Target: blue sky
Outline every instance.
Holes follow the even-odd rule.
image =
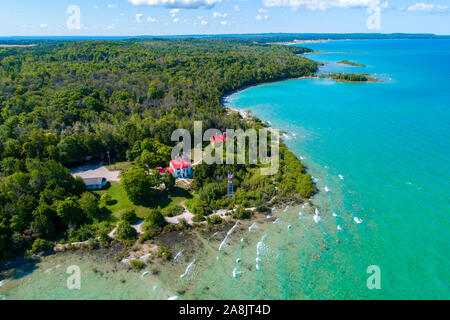
[[[302,33],[320,33],[373,32],[390,33],[394,32],[450,34],[450,0],[391,0],[387,1],[381,0],[38,0],[1,0],[0,5],[0,36],[81,36],[169,35],[283,32]],[[67,28],[67,19],[76,12],[67,13],[69,5],[80,9],[80,26],[74,25],[72,20],[71,28]],[[379,29],[368,29],[367,19],[375,12],[373,8],[380,8]]]

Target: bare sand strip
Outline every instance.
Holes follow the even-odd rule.
[[[13,48],[18,47],[16,48],[23,47],[33,47],[38,45],[36,44],[28,44],[24,45],[18,44],[0,44],[0,48]]]
[[[182,206],[184,207],[185,211],[180,215],[172,217],[167,217],[165,218],[168,223],[173,224],[178,224],[182,218],[183,219],[190,225],[193,225],[194,221],[193,223],[194,214],[190,212],[187,208],[183,202]]]
[[[138,234],[142,234],[144,233],[142,228],[144,221],[145,220],[140,220],[136,223],[131,225],[136,231]],[[116,232],[117,227],[116,227],[107,235],[111,238],[114,238],[115,230]]]

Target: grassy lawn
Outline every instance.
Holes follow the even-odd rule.
[[[110,189],[95,192],[100,195],[106,193],[110,194],[112,199],[111,204],[106,206],[112,213],[113,217],[119,219],[121,214],[125,211],[130,209],[134,209],[138,217],[142,218],[146,218],[150,209],[159,207],[163,208],[171,206],[180,205],[186,200],[192,198],[192,195],[184,189],[176,187],[169,192],[162,190],[156,190],[150,206],[146,207],[133,204],[128,198],[125,191],[118,182],[111,182]]]

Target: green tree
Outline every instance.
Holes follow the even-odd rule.
[[[23,218],[22,219],[19,215],[15,215],[11,217],[10,222],[10,227],[12,231],[20,233],[23,233],[27,225]]]
[[[109,205],[112,200],[112,196],[108,193],[104,193],[104,195],[103,193],[100,199],[100,201],[106,205]]]
[[[32,223],[32,227],[34,231],[38,233],[41,238],[49,240],[53,239],[55,236],[55,226],[52,220],[47,215],[43,214],[40,214],[36,215]]]
[[[83,142],[79,137],[75,136],[66,136],[61,139],[58,145],[60,159],[66,164],[70,165],[79,162],[83,161],[87,153],[87,149]]]
[[[29,252],[30,253],[37,253],[41,252],[46,251],[52,248],[53,246],[52,242],[49,241],[44,239],[37,238],[33,243],[32,247]]]
[[[121,183],[123,187],[126,192],[128,197],[132,202],[137,204],[147,202],[150,197],[152,192],[152,188],[157,185],[147,172],[140,168],[133,168],[133,169],[126,171],[122,173]]]
[[[57,206],[57,214],[66,225],[77,225],[81,223],[84,219],[83,210],[82,210],[74,197],[70,197],[65,200],[59,202]]]
[[[166,190],[172,190],[176,183],[176,179],[175,178],[172,174],[168,173],[167,172],[164,176],[164,179],[163,179]]]
[[[115,235],[118,239],[123,240],[132,240],[136,239],[137,235],[137,233],[135,229],[127,222],[122,220],[123,221],[120,221],[115,232]]]
[[[143,150],[140,156],[136,159],[136,163],[143,168],[147,170],[150,170],[156,167],[158,164],[156,156],[154,153],[147,150]]]
[[[129,223],[129,224],[133,224],[137,222],[138,220],[138,216],[137,218],[136,214],[134,210],[127,210],[121,214],[120,219]]]
[[[153,209],[149,212],[148,216],[145,220],[144,224],[145,224],[144,228],[146,229],[157,228],[163,228],[167,223],[159,208],[157,209]]]
[[[99,221],[97,220],[101,217],[100,216],[99,202],[96,196],[90,192],[84,192],[78,201],[79,204],[81,209],[88,218],[94,221]]]

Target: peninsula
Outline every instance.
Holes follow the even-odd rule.
[[[338,63],[343,64],[349,65],[351,66],[366,67],[365,65],[350,61],[346,60],[340,60],[342,61],[338,61]]]

